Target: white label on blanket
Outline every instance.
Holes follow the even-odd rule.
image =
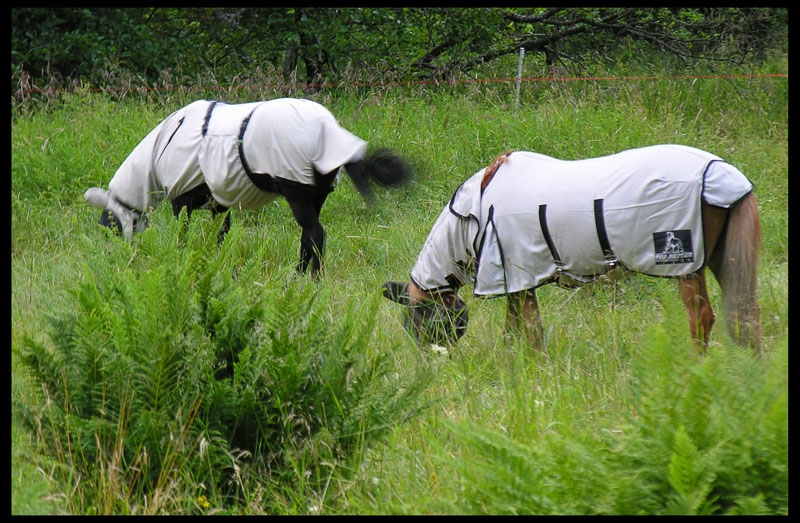
[[[656,265],[687,263],[692,263],[694,259],[691,231],[690,229],[659,232],[653,233],[653,237],[655,250],[655,261]]]

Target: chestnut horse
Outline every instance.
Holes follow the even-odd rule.
[[[537,287],[551,283],[572,287],[587,283],[612,270],[624,270],[655,276],[676,278],[688,318],[691,338],[704,350],[716,318],[708,295],[705,268],[709,268],[719,283],[728,333],[735,343],[761,351],[760,311],[757,299],[757,272],[761,239],[760,219],[752,184],[739,170],[712,154],[686,146],[668,144],[634,149],[602,157],[567,162],[528,151],[508,152],[461,184],[435,223],[406,282],[388,281],[383,284],[384,297],[406,306],[405,326],[421,343],[454,343],[467,331],[467,308],[458,293],[460,287],[471,281],[475,297],[507,296],[506,330],[524,333],[536,348],[543,343],[543,328],[536,295]]]

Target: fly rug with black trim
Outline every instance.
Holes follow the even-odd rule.
[[[107,191],[97,187],[90,188],[84,195],[86,202],[102,210],[100,224],[118,230],[128,240],[147,227],[146,215],[166,199],[170,200],[176,217],[184,207],[189,218],[193,209],[209,208],[215,215],[232,209],[256,210],[282,196],[287,200],[295,219],[302,229],[298,270],[304,272],[310,268],[314,277],[320,272],[324,241],[324,230],[319,220],[321,209],[328,195],[337,186],[342,166],[359,192],[367,201],[372,201],[371,183],[393,188],[407,181],[411,174],[408,162],[387,148],[368,149],[367,142],[341,127],[330,111],[318,103],[306,99],[280,98],[271,100],[239,104],[199,100],[172,113],[149,133],[128,156],[109,183]],[[220,242],[230,228],[230,215],[226,214],[219,238]]]
[[[457,290],[464,284],[472,283],[475,297],[508,296],[506,329],[523,331],[537,348],[544,340],[535,289],[551,282],[566,286],[583,285],[614,269],[677,279],[689,320],[690,334],[697,344],[705,349],[715,318],[706,287],[705,268],[710,268],[720,285],[728,332],[734,342],[760,351],[760,311],[757,300],[757,270],[762,232],[752,183],[739,170],[712,153],[681,145],[665,144],[629,150],[603,157],[566,161],[526,151],[507,152],[459,186],[433,226],[406,282],[388,281],[383,284],[384,296],[407,307],[405,325],[421,342],[454,343],[467,331],[467,309]]]

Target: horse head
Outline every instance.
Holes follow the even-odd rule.
[[[405,306],[404,326],[414,337],[419,343],[440,344],[454,344],[465,334],[468,322],[468,311],[465,301],[454,291],[432,292],[423,291],[412,282],[387,281],[382,285],[384,297],[390,300]]]

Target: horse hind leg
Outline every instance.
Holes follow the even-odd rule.
[[[704,268],[684,278],[680,279],[679,284],[680,292],[683,303],[688,315],[690,331],[693,341],[704,350],[707,346],[712,328],[715,321],[715,315],[711,306],[707,291],[707,287],[704,275]]]

